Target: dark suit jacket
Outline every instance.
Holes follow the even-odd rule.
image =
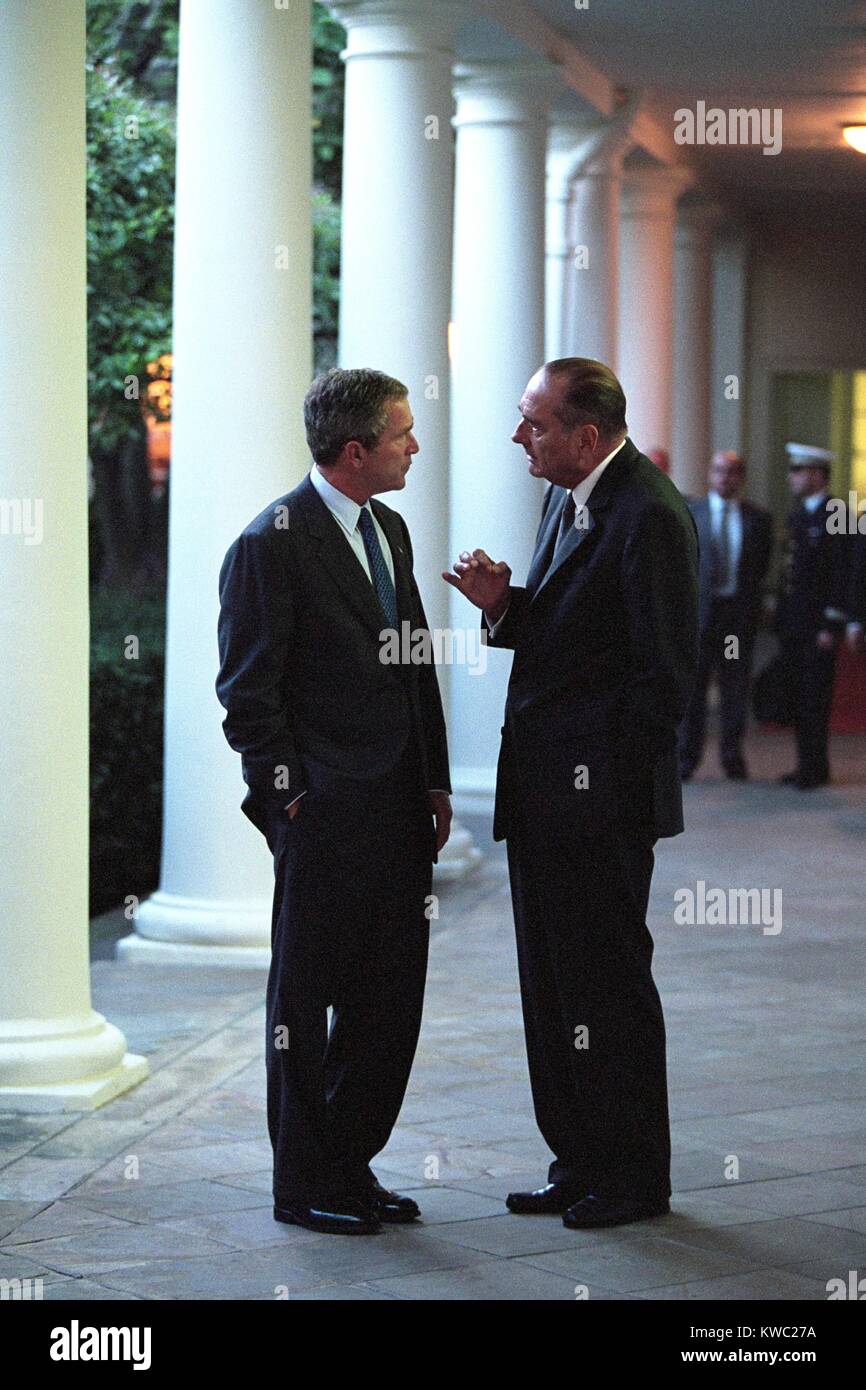
[[[243,775],[249,789],[242,809],[264,834],[272,814],[303,791],[326,790],[338,781],[374,779],[388,773],[413,739],[427,787],[450,790],[446,733],[435,668],[431,665],[382,664],[380,634],[388,626],[372,586],[340,528],[307,477],[296,489],[275,501],[253,520],[228,550],[220,572],[219,669],[216,692],[227,713],[223,725],[228,743],[241,754]],[[399,618],[415,632],[428,626],[413,573],[409,531],[400,515],[374,498],[371,506],[388,539],[393,557]],[[288,786],[275,782],[280,768],[287,769]]]
[[[763,586],[769,565],[773,543],[773,527],[770,513],[744,499],[741,503],[742,527],[742,543],[737,572],[736,604],[744,632],[753,634],[760,618]],[[699,599],[700,625],[703,632],[709,621],[712,607],[713,557],[711,516],[709,497],[691,500],[688,504],[695,521],[700,546]]]
[[[579,861],[581,835],[604,831],[605,822],[627,823],[652,840],[683,830],[681,785],[676,752],[677,727],[685,711],[696,675],[698,652],[698,544],[693,520],[675,485],[628,441],[597,482],[588,502],[591,524],[584,532],[574,530],[554,573],[544,576],[567,492],[559,486],[548,490],[526,588],[512,588],[511,605],[491,644],[514,649],[497,780],[494,835],[498,840],[513,832],[518,802],[532,825],[574,828],[574,852]],[[588,768],[589,787],[576,791],[574,768]]]
[[[828,531],[827,525],[830,514],[830,498],[826,498],[812,513],[800,502],[789,515],[788,549],[780,580],[780,589],[775,622],[777,633],[783,641],[811,641],[820,630],[842,632],[849,603],[851,544],[847,534]]]
[[[850,580],[847,607],[848,620],[866,626],[866,532],[858,532],[852,539],[851,553]]]

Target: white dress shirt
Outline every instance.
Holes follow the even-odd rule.
[[[609,463],[622,448],[627,441],[625,437],[601,462],[572,489],[572,494],[575,504],[575,514],[574,525],[576,529],[585,529],[587,523],[581,518],[585,509],[590,516],[591,512],[587,505],[589,497]],[[508,613],[508,607],[494,625],[484,614],[491,637],[493,637]]]
[[[332,485],[314,462],[310,474],[310,481],[339,525],[371,584],[372,580],[366,548],[358,523],[362,509],[361,505]],[[368,502],[365,507],[371,516],[392,582],[396,584],[393,555],[386,535]],[[283,808],[287,809],[307,793],[302,792]]]
[[[821,490],[802,499],[804,507],[811,513],[814,513],[825,501],[828,495],[827,491]]]
[[[310,481],[344,533],[349,544],[371,583],[372,579],[364,540],[358,525],[362,506],[333,486],[314,463],[310,475]],[[394,561],[387,538],[368,502],[365,507],[372,517],[375,529],[392,582],[395,583]]]
[[[718,597],[733,597],[737,590],[737,579],[742,548],[743,524],[741,502],[737,499],[723,499],[715,490],[709,490],[708,495],[711,529],[715,543],[720,544],[723,510],[727,502],[727,539],[729,562],[728,582],[713,589],[714,595]]]

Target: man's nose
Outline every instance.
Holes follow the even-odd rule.
[[[512,442],[518,443],[522,443],[525,432],[525,421],[521,420],[511,436]]]
[[[415,454],[420,452],[420,446],[414,434],[410,434],[408,442],[408,452]]]

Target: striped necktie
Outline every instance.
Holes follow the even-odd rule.
[[[390,627],[396,630],[398,626],[398,613],[395,588],[388,569],[377,534],[372,515],[368,507],[363,507],[360,512],[358,524],[364,543],[369,563],[372,582],[384,614]]]
[[[574,526],[576,514],[576,506],[573,492],[569,490],[564,504],[551,563],[555,565],[563,544]]]

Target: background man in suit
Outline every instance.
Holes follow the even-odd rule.
[[[511,586],[509,567],[478,550],[463,553],[446,579],[482,610],[492,643],[514,649],[497,779],[494,838],[507,840],[528,1058],[536,1118],[554,1157],[546,1187],[506,1199],[512,1212],[560,1212],[570,1228],[620,1224],[667,1211],[670,1192],[670,1146],[663,1014],[651,971],[653,943],[645,921],[656,839],[684,829],[675,735],[693,686],[697,662],[697,542],[693,520],[675,486],[626,437],[625,398],[615,375],[602,363],[573,357],[548,363],[531,379],[520,402],[521,420],[512,438],[524,448],[532,475],[550,481],[526,587]]]
[[[400,515],[371,497],[403,486],[417,446],[405,385],[376,371],[333,371],[313,382],[304,405],[308,443],[315,462],[309,477],[253,520],[229,549],[220,574],[219,697],[227,712],[224,727],[229,744],[240,753],[248,790],[243,809],[268,839],[275,865],[271,968],[268,982],[266,1050],[269,1132],[274,1150],[274,1219],[333,1233],[371,1233],[384,1221],[412,1221],[419,1213],[415,1202],[381,1188],[368,1165],[386,1143],[400,1110],[419,1032],[427,957],[432,863],[450,833],[450,789],[445,728],[435,670],[428,664],[388,664],[382,661],[383,636],[408,621],[413,634],[428,627],[415,581],[408,530]]]
[[[866,626],[866,531],[857,530],[852,542],[851,567],[847,611],[848,620],[846,631],[846,640],[850,650],[859,654],[863,649]],[[856,518],[858,526],[863,520],[862,515]]]
[[[838,641],[844,629],[848,579],[849,536],[828,531],[830,511],[828,481],[833,458],[829,451],[813,446],[790,443],[785,446],[789,459],[789,482],[796,504],[790,515],[788,542],[781,577],[775,624],[784,665],[793,694],[797,767],[779,780],[807,791],[829,782],[828,733]]]
[[[722,767],[730,779],[746,779],[748,774],[742,751],[755,636],[761,612],[762,590],[772,551],[772,520],[769,513],[741,498],[746,476],[745,460],[732,450],[714,453],[709,469],[709,491],[707,497],[689,502],[699,537],[700,656],[696,688],[680,733],[680,762],[682,778],[689,779],[700,762],[705,742],[708,686],[715,671],[718,676],[720,695],[720,734]],[[730,638],[738,641],[734,656],[730,654]]]

